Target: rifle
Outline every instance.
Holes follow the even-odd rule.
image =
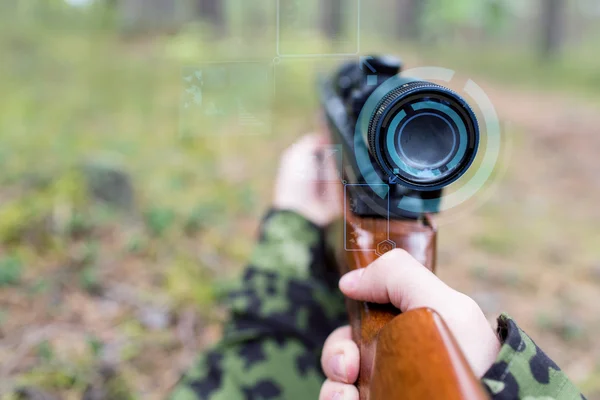
[[[435,273],[437,231],[431,215],[438,212],[443,188],[460,178],[469,168],[475,157],[479,141],[479,129],[475,115],[465,100],[447,88],[428,82],[399,75],[402,65],[398,59],[384,55],[346,63],[331,77],[320,81],[320,97],[332,143],[341,149],[342,161],[339,167],[344,187],[344,246],[337,251],[339,273],[365,267],[382,254],[396,247],[404,249]],[[358,385],[361,400],[413,399],[484,399],[488,398],[442,318],[434,310],[425,308],[402,313],[393,306],[346,301],[354,341],[359,345],[361,360]]]

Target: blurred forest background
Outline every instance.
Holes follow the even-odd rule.
[[[501,310],[510,313],[592,399],[600,399],[600,211],[600,112],[600,3],[596,0],[367,0],[122,0],[21,0],[0,2],[0,399],[162,399],[200,350],[217,340],[224,311],[218,304],[219,296],[250,254],[259,216],[267,209],[279,153],[300,134],[315,129],[318,106],[315,87],[316,74],[331,69],[345,58],[381,52],[400,55],[409,67],[440,66],[457,70],[458,87],[471,77],[485,90],[502,118],[505,152],[489,190],[458,213],[441,216],[439,273],[446,282],[476,299],[492,321]]]

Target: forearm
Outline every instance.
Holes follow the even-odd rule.
[[[345,311],[342,297],[337,288],[337,276],[327,265],[329,261],[324,238],[324,231],[294,212],[273,210],[267,214],[261,227],[260,238],[242,278],[237,288],[231,291],[229,298],[232,323],[229,328],[237,331],[249,329],[271,335],[275,334],[293,336],[310,346],[316,348],[322,345],[325,339],[330,332],[345,321]]]
[[[230,309],[230,317],[224,328],[224,337],[212,350],[204,354],[182,380],[173,394],[172,400],[205,399],[215,400],[246,398],[250,394],[263,398],[305,399],[317,397],[319,388],[324,379],[319,364],[319,356],[327,335],[337,327],[345,323],[346,318],[343,298],[337,288],[337,275],[328,266],[329,259],[324,238],[324,231],[294,212],[273,210],[267,214],[261,225],[259,239],[250,261],[242,276],[228,296],[227,303]]]
[[[535,343],[526,333],[521,330],[511,318],[504,314],[498,318],[498,333],[502,343],[502,347],[496,361],[481,379],[494,400],[536,398],[560,399],[571,400],[581,398],[585,398],[561,370]]]

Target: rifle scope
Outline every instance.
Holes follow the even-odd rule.
[[[429,82],[399,75],[401,65],[399,60],[388,56],[368,58],[368,69],[353,62],[340,69],[334,82],[335,90],[352,120],[359,121],[364,118],[368,118],[368,129],[363,129],[361,133],[371,156],[385,175],[402,186],[421,191],[437,190],[449,185],[464,174],[475,158],[479,141],[479,130],[475,114],[463,98],[448,88]]]

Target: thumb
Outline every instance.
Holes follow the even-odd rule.
[[[339,283],[340,289],[346,296],[354,300],[378,303],[391,303],[403,312],[422,307],[438,307],[444,303],[453,290],[404,250],[396,249],[386,253],[368,266],[350,272],[343,276]]]
[[[365,268],[359,269],[346,274],[340,281],[340,288],[345,295],[355,300],[379,303],[391,303],[403,312],[422,307],[429,307],[435,310],[441,315],[460,345],[477,376],[481,377],[493,363],[500,349],[500,341],[491,328],[480,308],[471,298],[449,287],[405,251],[397,249],[385,254]]]

